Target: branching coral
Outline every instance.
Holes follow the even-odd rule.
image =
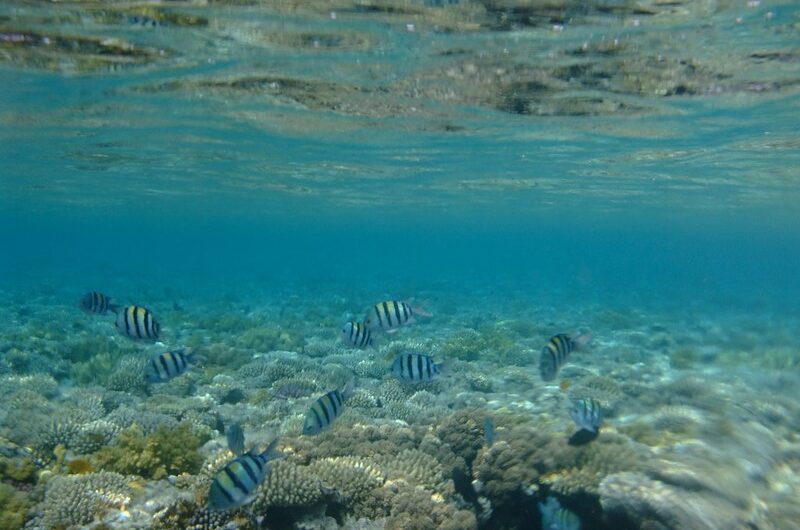
[[[147,387],[144,372],[147,359],[137,356],[126,356],[121,359],[116,368],[107,380],[107,389],[137,394],[143,394]]]
[[[483,414],[475,410],[461,410],[442,421],[436,432],[440,440],[449,445],[456,454],[463,458],[467,465],[470,466],[478,451],[484,443]]]
[[[385,478],[384,473],[377,467],[367,460],[353,457],[334,457],[317,460],[308,466],[308,471],[318,476],[322,486],[334,492],[338,501],[347,505],[356,517],[368,517],[372,518],[384,515],[379,502],[375,502],[373,491],[383,485]]]
[[[259,488],[256,498],[252,505],[252,513],[264,515],[268,507],[273,506],[285,507],[298,506],[310,506],[322,501],[324,494],[319,478],[306,468],[285,460],[281,460],[271,464],[271,470],[263,484]]]
[[[48,482],[44,500],[39,504],[40,515],[38,519],[44,528],[66,528],[92,522],[101,513],[110,508],[123,508],[131,501],[132,491],[125,477],[115,473],[102,472],[83,475],[59,476],[54,477]]]
[[[453,494],[453,482],[445,478],[445,472],[435,457],[417,449],[406,449],[394,455],[387,455],[374,458],[375,462],[390,480],[404,480],[413,485],[418,485],[430,490],[449,496]]]

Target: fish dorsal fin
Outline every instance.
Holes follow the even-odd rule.
[[[276,437],[267,447],[264,451],[260,453],[256,453],[258,457],[266,461],[273,460],[284,457],[283,453],[282,453],[276,449],[280,441],[280,437]]]

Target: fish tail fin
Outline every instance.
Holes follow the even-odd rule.
[[[352,396],[355,390],[356,379],[354,377],[348,381],[340,391],[343,401],[347,401],[348,398]]]
[[[205,361],[206,357],[203,356],[194,351],[192,347],[183,347],[183,353],[189,363],[193,365],[201,363]]]
[[[121,306],[119,304],[112,302],[114,301],[109,300],[108,307],[109,310],[116,314],[118,314]]]
[[[584,350],[591,341],[594,335],[589,331],[584,332],[575,332],[570,335],[574,343],[575,350]]]
[[[285,455],[277,449],[278,445],[280,441],[280,435],[274,439],[260,455],[265,461],[269,461],[284,458]]]
[[[436,369],[436,373],[439,375],[445,375],[450,371],[449,366],[448,364],[440,362],[436,360],[434,360],[434,365]]]
[[[417,315],[428,318],[433,317],[433,314],[428,311],[426,307],[428,300],[421,300],[417,302],[414,298],[409,298],[406,302],[412,309],[415,315]]]

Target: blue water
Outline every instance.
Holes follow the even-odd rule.
[[[45,399],[64,408],[80,386],[110,402],[112,373],[133,350],[142,357],[190,342],[231,347],[237,361],[211,358],[188,376],[194,386],[166,392],[179,409],[200,395],[213,396],[225,376],[242,385],[248,398],[238,410],[217,401],[209,408],[225,422],[237,419],[263,443],[262,430],[283,435],[294,465],[314,467],[320,458],[347,454],[383,466],[379,448],[312,451],[292,429],[312,395],[279,405],[260,406],[258,391],[277,390],[242,378],[240,366],[262,357],[279,366],[284,354],[240,342],[242,330],[283,329],[300,338],[290,348],[319,389],[341,384],[338,368],[351,373],[360,361],[378,362],[422,345],[454,366],[446,385],[406,397],[431,402],[414,414],[359,406],[341,430],[404,423],[419,436],[413,450],[427,451],[423,432],[446,438],[439,429],[461,410],[495,414],[498,441],[474,454],[457,454],[468,466],[451,472],[443,452],[434,455],[449,486],[441,505],[465,511],[412,527],[402,522],[403,509],[381,505],[390,528],[500,528],[541,528],[538,504],[553,494],[589,528],[740,528],[797,528],[799,476],[796,453],[798,366],[800,294],[800,164],[797,31],[800,8],[796,2],[649,4],[633,8],[627,3],[554,3],[555,8],[522,2],[344,2],[328,5],[46,4],[11,1],[0,8],[0,281],[3,414],[0,419],[4,458],[28,447],[39,471],[76,478],[29,434],[46,430],[45,419],[28,427],[12,424],[28,373],[46,373],[60,389]],[[530,460],[505,470],[520,486],[496,490],[487,478],[496,444],[524,454],[525,429],[539,425],[562,444],[571,421],[558,407],[594,376],[608,377],[619,388],[599,441],[623,439],[615,451],[650,451],[699,474],[698,461],[733,462],[708,484],[637,468],[604,470],[597,482],[572,489],[545,475],[569,470]],[[381,339],[374,350],[344,352],[335,340],[345,319],[360,319],[373,303],[421,298],[434,316]],[[114,316],[86,317],[76,305],[92,289],[151,308],[167,325],[158,345],[129,344],[113,329]],[[550,334],[592,328],[592,354],[575,354],[561,389],[538,380],[538,354]],[[697,488],[696,512],[680,511],[653,493],[646,516],[620,504],[613,485],[629,473],[671,489],[675,499]],[[123,348],[93,378],[62,352],[95,336]],[[328,502],[322,510],[343,529],[368,512],[361,504]],[[461,357],[446,345],[469,330],[487,337],[489,346],[474,357]],[[28,528],[60,528],[39,497],[29,497]],[[392,382],[373,374],[358,380],[363,392],[386,400]],[[23,496],[52,487],[41,477],[22,484],[6,474],[0,480]],[[123,399],[143,417],[159,406],[153,396],[132,391]],[[275,528],[292,528],[306,508],[279,510]],[[96,509],[113,527],[126,528],[115,506]],[[200,450],[207,466],[219,465],[220,445]],[[174,13],[204,18],[198,26],[163,17]],[[676,389],[685,380],[701,381],[708,393]],[[741,480],[754,481],[744,501],[732,491]],[[490,377],[494,390],[479,390],[475,374]],[[131,13],[162,21],[146,28]],[[207,425],[210,439],[223,439],[217,425]],[[94,459],[67,445],[68,457]],[[699,426],[677,429],[674,416]],[[244,514],[263,517],[258,501]],[[166,527],[191,524],[176,516]],[[724,514],[704,521],[698,512]],[[391,430],[387,444],[405,436]],[[36,361],[15,365],[20,354]],[[245,323],[224,324],[226,314]]]

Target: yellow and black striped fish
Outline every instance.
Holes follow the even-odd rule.
[[[156,383],[168,381],[184,373],[191,367],[195,360],[195,355],[189,347],[176,350],[164,352],[152,357],[145,367],[145,377],[148,382]]]
[[[279,439],[275,438],[269,445],[264,452],[260,453],[254,450],[237,457],[225,465],[215,476],[210,487],[208,503],[209,508],[216,511],[232,509],[243,505],[252,500],[256,489],[263,481],[269,472],[270,468],[268,462],[280,458],[281,454],[276,450]]]
[[[118,314],[115,325],[118,331],[123,335],[136,339],[156,340],[159,336],[160,328],[159,324],[154,318],[152,312],[142,306],[131,305],[124,308]]]
[[[97,291],[92,291],[85,294],[80,301],[80,306],[83,311],[94,314],[104,314],[110,310],[116,313],[118,310],[118,306],[112,302],[111,298]]]
[[[556,377],[561,367],[567,360],[569,356],[572,352],[580,349],[588,343],[591,338],[591,334],[584,334],[578,335],[574,338],[567,334],[561,333],[550,338],[541,353],[539,366],[541,378],[545,381],[551,381]]]
[[[328,392],[316,400],[307,413],[304,424],[303,430],[303,434],[308,435],[314,435],[326,429],[341,415],[344,410],[344,403],[352,392],[352,383],[348,383],[342,390],[336,389]]]
[[[415,353],[397,355],[392,365],[391,370],[392,374],[397,378],[404,381],[419,382],[429,382],[436,378],[440,372],[439,367],[433,360],[431,356]]]
[[[370,309],[366,316],[364,322],[368,329],[373,330],[380,330],[390,333],[394,333],[400,327],[414,322],[416,313],[422,316],[432,316],[419,307],[413,308],[409,303],[402,301],[389,300],[377,304]]]
[[[352,321],[347,323],[346,323],[342,329],[342,337],[343,341],[357,348],[365,348],[372,344],[372,334],[365,324]]]

